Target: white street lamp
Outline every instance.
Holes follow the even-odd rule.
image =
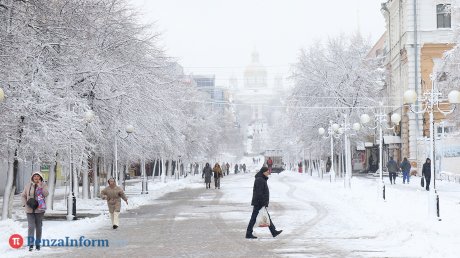
[[[78,182],[74,182],[74,171],[72,159],[72,147],[70,143],[69,150],[69,185],[70,189],[67,198],[67,220],[75,220],[77,219],[76,214],[76,205],[75,188],[79,187],[78,186]],[[91,123],[94,119],[95,115],[93,111],[91,110],[87,110],[89,111],[86,111],[83,117],[83,118],[86,124]],[[72,128],[71,132],[71,134],[73,130]]]
[[[373,118],[374,125],[369,126],[370,129],[379,129],[379,168],[380,184],[379,186],[382,190],[382,197],[385,201],[385,184],[383,178],[383,128],[393,130],[397,124],[401,121],[401,117],[398,113],[393,113],[390,118],[390,122],[394,125],[392,126],[387,126],[388,122],[387,119],[387,115],[383,111],[383,102],[379,102],[380,108],[379,113],[374,115],[374,120]],[[367,124],[372,120],[368,114],[363,114],[360,116],[360,120],[363,125]]]
[[[339,128],[338,132],[340,135],[344,134],[345,162],[345,171],[344,186],[350,188],[351,186],[352,169],[351,160],[351,148],[349,139],[349,135],[360,130],[362,126],[358,123],[355,123],[351,124],[349,123],[347,114],[343,114],[344,120],[343,124],[342,122],[342,127]]]
[[[326,129],[322,128],[318,128],[318,132],[324,139],[330,138],[330,147],[331,163],[331,167],[329,172],[330,174],[330,182],[335,181],[334,161],[333,142],[333,138],[339,138],[339,136],[337,133],[340,127],[339,125],[331,121],[329,122],[329,126],[327,129],[327,135],[325,135],[326,133]]]
[[[87,110],[85,113],[85,114],[84,118],[87,123],[89,123],[93,121],[95,117],[95,115],[94,111],[90,110]]]
[[[115,167],[114,172],[115,173],[114,178],[117,183],[119,181],[118,168],[118,153],[117,147],[118,137],[120,137],[122,139],[126,139],[129,135],[130,134],[134,132],[134,126],[130,124],[128,124],[125,128],[125,132],[128,134],[124,137],[122,137],[118,134],[122,132],[119,129],[115,135],[114,148],[114,164],[115,162],[114,167]],[[124,183],[123,186],[124,188]],[[124,176],[123,177],[124,179]],[[120,185],[120,182],[119,183]]]
[[[436,110],[444,115],[448,115],[454,111],[456,107],[455,105],[448,110],[444,108],[440,108],[440,103],[459,104],[460,102],[460,93],[456,90],[452,90],[448,95],[448,99],[442,98],[442,93],[438,91],[435,87],[435,81],[432,75],[432,80],[431,91],[423,93],[423,96],[418,96],[414,90],[407,90],[404,94],[404,100],[406,104],[408,104],[411,111],[416,114],[423,114],[429,111],[429,115],[430,135],[429,137],[430,141],[430,157],[431,161],[430,163],[431,177],[433,180],[433,186],[431,189],[428,187],[431,196],[430,201],[430,210],[435,211],[434,207],[436,204],[436,215],[438,220],[440,220],[439,196],[437,192],[435,179],[436,174],[434,170],[435,169],[434,162],[435,164],[434,141],[435,134],[434,129],[434,111],[436,107]],[[425,104],[423,108],[419,111],[413,110],[412,106],[417,100]]]

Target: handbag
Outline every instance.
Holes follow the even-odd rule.
[[[424,187],[425,183],[423,175],[421,178],[421,187]]]
[[[34,195],[33,197],[28,199],[26,203],[27,205],[28,206],[33,209],[34,212],[36,210],[39,205],[38,201],[35,199],[36,191],[36,184],[34,190]],[[30,196],[30,192],[32,187],[30,187],[29,190],[29,195],[27,196]]]
[[[270,225],[270,219],[266,207],[262,207],[259,211],[258,215],[256,219],[256,225],[259,227],[269,227]]]

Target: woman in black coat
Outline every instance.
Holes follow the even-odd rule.
[[[425,178],[426,182],[426,190],[429,191],[429,187],[431,179],[431,160],[428,158],[427,158],[425,163],[423,164],[422,173]]]
[[[271,173],[267,167],[262,167],[259,172],[255,175],[255,179],[253,189],[253,195],[251,203],[252,207],[253,205],[253,210],[251,218],[247,228],[246,238],[253,239],[258,238],[253,235],[253,230],[259,210],[265,207],[268,207],[269,201],[269,190],[267,182],[268,177]],[[275,237],[280,234],[283,230],[277,230],[272,221],[269,214],[270,224],[269,229],[273,237]]]

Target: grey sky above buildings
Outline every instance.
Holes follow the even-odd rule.
[[[216,85],[226,85],[231,75],[242,81],[243,68],[251,62],[251,54],[255,48],[260,54],[260,63],[266,66],[270,76],[280,75],[287,78],[289,66],[296,61],[300,48],[307,47],[317,40],[325,40],[329,37],[334,37],[342,33],[347,34],[352,33],[358,30],[373,43],[378,39],[385,30],[384,19],[380,11],[381,4],[385,0],[331,0],[325,1],[303,0],[130,0],[133,4],[143,15],[144,22],[155,22],[157,30],[162,33],[161,44],[166,50],[168,55],[175,57],[184,68],[186,73],[201,74],[216,74]]]

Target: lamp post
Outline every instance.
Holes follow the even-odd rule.
[[[119,133],[121,132],[119,129],[115,135],[114,146],[114,169],[115,174],[114,177],[115,181],[118,182],[118,150],[117,146],[118,138],[119,137],[122,139],[126,139],[130,134],[134,132],[134,126],[133,126],[129,124],[129,125],[126,126],[125,131],[128,134],[124,137],[120,136]],[[124,184],[123,187],[124,189]]]
[[[351,161],[350,144],[348,135],[351,131],[352,129],[355,133],[361,129],[361,125],[359,123],[355,123],[351,125],[348,120],[348,116],[345,114],[343,114],[344,118],[344,122],[338,131],[339,133],[344,135],[345,149],[345,175],[344,186],[350,188],[351,186],[351,182],[352,168]]]
[[[77,219],[76,214],[76,204],[75,189],[79,185],[75,183],[77,182],[73,182],[74,178],[74,168],[72,158],[72,144],[70,144],[69,147],[69,183],[70,189],[67,198],[67,214],[66,216],[67,220],[75,220]],[[84,115],[84,120],[86,124],[91,123],[94,119],[95,115],[93,111],[91,110],[87,110]],[[72,130],[71,133],[73,132]]]
[[[436,216],[438,220],[441,220],[440,217],[439,196],[437,192],[435,180],[435,168],[434,164],[435,160],[434,158],[435,154],[434,145],[434,139],[435,135],[434,128],[434,110],[436,110],[444,115],[448,115],[454,111],[456,107],[455,105],[448,110],[444,110],[440,107],[440,103],[446,103],[447,100],[449,104],[456,104],[460,103],[460,92],[456,90],[452,90],[448,95],[447,99],[442,98],[442,93],[438,91],[435,87],[435,79],[432,75],[431,82],[432,80],[431,89],[429,92],[425,92],[422,96],[417,96],[417,93],[413,90],[407,90],[404,94],[404,100],[405,104],[408,104],[411,111],[416,114],[422,114],[428,112],[429,114],[429,127],[430,151],[430,155],[431,163],[430,161],[431,178],[433,178],[433,187],[429,190],[431,198],[429,198],[430,202],[430,207],[434,207],[434,203],[436,203]],[[412,106],[417,100],[425,104],[423,108],[419,111],[413,110]],[[433,212],[435,210],[430,208]]]
[[[401,121],[401,117],[398,113],[393,113],[390,118],[390,121],[395,125],[391,126],[385,126],[388,124],[387,115],[383,110],[383,104],[381,101],[379,104],[379,113],[375,114],[373,120],[375,126],[369,126],[370,129],[377,129],[378,127],[379,133],[379,172],[380,182],[379,187],[382,191],[382,197],[385,201],[385,186],[383,178],[383,128],[393,130],[397,124]],[[370,122],[371,118],[368,114],[362,114],[360,117],[360,122],[364,125]]]
[[[330,179],[331,181],[335,181],[334,161],[333,144],[333,137],[337,138],[339,137],[338,132],[338,131],[340,127],[338,124],[334,123],[331,121],[329,121],[329,126],[327,129],[327,135],[325,135],[326,131],[326,129],[322,128],[322,127],[318,129],[318,132],[322,137],[326,139],[330,136],[330,148],[331,162],[330,175]]]

